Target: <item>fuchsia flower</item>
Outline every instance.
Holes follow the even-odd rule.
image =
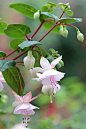
[[[52,60],[51,65],[49,62],[46,58],[42,57],[40,61],[40,65],[41,65],[44,71],[41,75],[41,73],[37,73],[37,76],[40,78],[36,78],[37,81],[41,81],[42,79],[42,84],[45,85],[52,85],[53,89],[54,89],[54,93],[56,93],[56,91],[60,90],[60,86],[57,81],[59,81],[64,77],[64,73],[58,71],[54,69],[52,69],[56,66],[57,62],[58,64],[59,62],[62,58],[62,56],[59,57],[53,61]]]
[[[3,89],[3,85],[2,82],[6,82],[3,77],[1,70],[0,73],[0,91],[4,90]]]
[[[34,106],[31,104],[30,103],[30,102],[40,96],[40,95],[37,96],[32,98],[31,100],[32,94],[31,92],[30,92],[26,94],[26,95],[22,97],[18,95],[13,91],[12,91],[17,100],[18,100],[19,104],[15,109],[14,112],[14,114],[23,114],[24,115],[23,119],[23,123],[26,123],[26,127],[27,127],[27,123],[29,123],[29,115],[33,115],[35,112],[34,113],[33,109],[40,109],[38,107]]]

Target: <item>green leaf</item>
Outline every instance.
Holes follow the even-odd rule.
[[[48,9],[48,7],[47,6],[43,6],[41,9],[41,12],[47,12],[47,10],[50,14],[53,10],[54,9]]]
[[[1,63],[2,66],[0,70],[3,71],[11,67],[13,67],[17,64],[16,63],[13,59],[12,61],[4,61],[6,62],[2,65]],[[1,59],[0,62],[2,63],[4,62],[1,62]]]
[[[58,22],[62,23],[61,22],[64,24],[67,24],[77,22],[82,22],[82,19],[80,18],[69,18],[65,17],[67,18],[62,18],[57,21]]]
[[[28,47],[34,45],[34,44],[41,45],[41,43],[37,41],[26,41],[22,42],[22,43],[18,45],[21,49],[25,49],[23,48]]]
[[[34,13],[38,11],[37,9],[30,5],[22,3],[16,3],[14,4],[10,4],[9,7],[12,8],[26,16],[34,19]]]
[[[40,50],[37,48],[36,51],[32,51],[33,56],[34,56],[36,61],[38,60],[40,60],[41,56],[40,51],[41,49],[41,51],[43,55],[44,58],[46,56],[46,52],[42,49],[40,47]],[[40,65],[40,61],[37,62],[35,62],[34,68],[35,67],[42,67]]]
[[[7,61],[8,60],[0,60],[0,71],[1,69]]]
[[[0,51],[0,59],[2,57],[6,57],[6,54],[2,51]]]
[[[24,90],[25,84],[22,76],[20,71],[18,67],[12,67],[14,68],[9,68],[2,72],[3,76],[5,79],[7,83],[13,91],[14,91],[20,95],[22,95],[22,89]],[[22,87],[22,88],[21,88],[21,87]]]
[[[58,5],[56,4],[51,2],[47,2],[47,7],[50,9],[52,9],[56,7]]]
[[[42,21],[50,18],[57,19],[59,18],[53,14],[51,14],[47,12],[41,12],[40,19],[40,21]]]
[[[8,25],[7,29],[4,30],[5,34],[10,37],[13,38],[22,38],[26,35],[24,34],[29,34],[31,32],[29,27],[25,25],[21,24],[11,24],[9,25]]]
[[[4,22],[0,22],[0,34],[5,34],[4,31],[5,28],[6,30],[7,24]]]
[[[48,30],[50,30],[53,25],[54,25],[54,21],[50,21],[48,22],[44,22],[43,27],[47,29]],[[53,32],[60,34],[59,29],[60,31],[60,26],[56,26],[52,31]]]
[[[69,16],[73,16],[73,11],[69,10],[66,11],[66,12]]]
[[[19,46],[18,45],[23,42],[27,40],[24,38],[21,39],[14,39],[10,42],[10,46],[12,50],[14,50],[18,48]],[[20,50],[16,51],[19,52],[19,51]]]
[[[62,8],[64,12],[68,10],[69,8],[70,10],[70,6],[69,3],[65,4],[61,3],[58,3]]]

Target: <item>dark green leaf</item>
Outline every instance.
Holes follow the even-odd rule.
[[[58,5],[56,4],[51,2],[47,2],[47,7],[50,9],[52,9],[56,7]]]
[[[53,14],[51,14],[47,12],[41,12],[40,19],[41,21],[52,18],[55,19],[59,20],[58,19],[58,17]]]
[[[54,22],[55,21],[50,21],[48,22],[44,22],[43,27],[49,30],[51,29],[52,26],[53,28]],[[52,31],[53,32],[60,34],[59,29],[60,31],[60,26],[56,26]]]
[[[54,9],[48,9],[48,7],[47,6],[43,6],[41,9],[41,12],[47,12],[47,10],[50,14],[53,10]]]
[[[14,68],[9,68],[2,72],[3,76],[5,79],[7,83],[13,91],[14,91],[20,95],[22,95],[22,89],[24,90],[25,84],[22,76],[20,71],[18,67],[12,67]],[[21,88],[21,87],[22,87],[22,88]]]
[[[12,8],[26,16],[32,18],[34,18],[34,13],[38,11],[37,9],[30,5],[22,3],[17,3],[13,4],[10,4],[9,7]]]
[[[73,16],[73,11],[69,10],[66,11],[66,12],[69,16]]]
[[[8,60],[0,60],[0,71],[1,69],[7,61]]]
[[[22,43],[18,45],[21,49],[25,49],[23,48],[28,47],[34,45],[34,44],[41,45],[41,43],[37,41],[26,41],[22,42]]]
[[[4,30],[5,34],[10,37],[13,38],[22,38],[26,35],[24,34],[29,34],[31,32],[29,27],[25,25],[21,24],[11,24],[9,25],[8,25],[7,29]]]
[[[18,48],[19,46],[18,45],[27,39],[23,38],[21,39],[14,39],[10,42],[10,46],[12,50],[14,50]],[[19,52],[19,51],[20,50],[16,51]]]
[[[2,65],[1,71],[3,71],[11,67],[13,67],[17,64],[16,63],[13,59],[12,61],[6,61],[3,66]]]
[[[4,29],[6,29],[7,25],[5,22],[0,22],[0,34],[4,34]]]
[[[62,18],[57,21],[58,22],[62,23],[61,22],[64,24],[67,24],[77,22],[82,22],[82,19],[80,18]]]
[[[0,51],[0,59],[2,57],[6,57],[6,54],[2,51]]]
[[[39,61],[41,57],[41,55],[40,50],[41,50],[41,51],[43,55],[44,58],[46,56],[46,52],[42,49],[41,49],[39,50],[37,47],[36,51],[32,51],[32,53],[35,58],[35,60],[39,62],[35,62],[34,68],[35,67],[42,67],[40,65],[40,61]]]

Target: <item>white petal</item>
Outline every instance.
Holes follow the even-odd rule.
[[[48,78],[46,78],[42,80],[42,84],[45,85],[51,85],[50,77]]]
[[[43,69],[47,69],[51,68],[51,66],[49,62],[46,58],[42,57],[41,56],[40,65],[41,65]]]
[[[3,89],[3,85],[1,81],[0,83],[0,91],[4,90]]]
[[[58,62],[59,64],[59,62],[62,58],[62,56],[61,56],[57,58],[51,62],[51,67],[54,68],[55,67]]]

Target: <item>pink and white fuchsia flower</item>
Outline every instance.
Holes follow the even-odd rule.
[[[46,58],[42,57],[41,56],[40,65],[42,66],[43,70],[44,70],[42,74],[41,73],[37,73],[37,76],[40,78],[36,78],[37,81],[41,81],[42,80],[43,87],[44,85],[48,86],[46,85],[52,85],[52,86],[54,90],[53,94],[54,93],[56,93],[56,91],[60,90],[60,86],[57,81],[59,81],[64,77],[64,73],[58,71],[54,69],[52,69],[56,66],[57,62],[58,64],[59,62],[62,58],[62,56],[59,57],[53,61],[52,60],[51,65],[49,62]]]
[[[31,98],[32,97],[32,93],[30,92],[26,94],[26,95],[22,97],[18,95],[13,91],[12,91],[14,95],[15,96],[19,103],[17,107],[15,108],[14,113],[15,114],[23,114],[24,115],[23,118],[23,123],[25,123],[26,124],[26,128],[27,128],[27,123],[29,123],[30,122],[29,115],[33,115],[35,112],[34,113],[33,109],[40,109],[38,107],[34,106],[31,104],[30,103],[30,102],[40,96],[41,95],[39,95],[35,97]]]
[[[3,85],[2,82],[6,82],[3,77],[1,70],[0,73],[0,91],[4,90],[3,89]]]

